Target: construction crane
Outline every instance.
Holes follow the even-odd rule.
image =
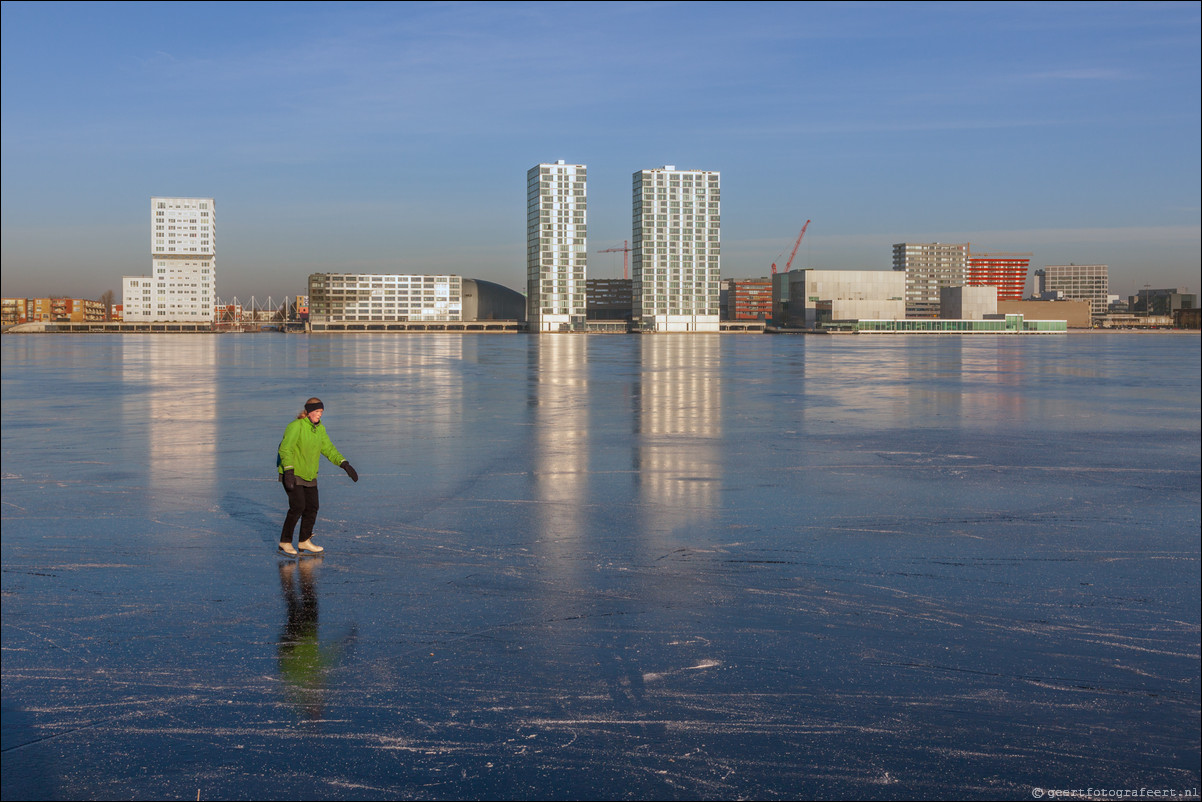
[[[789,259],[783,272],[788,272],[791,268],[791,266],[796,255],[801,242],[811,221],[807,219],[801,230],[793,248]],[[773,261],[771,271],[774,276],[777,272],[777,265]],[[780,255],[776,258],[779,259]]]
[[[631,250],[628,246],[628,241],[624,240],[622,248],[613,248],[596,251],[599,253],[623,252],[623,279],[628,279],[628,264],[629,254]]]

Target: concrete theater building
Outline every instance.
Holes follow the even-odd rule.
[[[826,270],[802,269],[774,275],[773,318],[787,327],[813,329],[836,323],[866,319],[889,320],[905,318],[907,277],[903,272],[887,270]]]

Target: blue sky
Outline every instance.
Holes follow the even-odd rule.
[[[970,242],[979,251],[1031,251],[1033,264],[1108,263],[1112,292],[1126,295],[1147,284],[1202,289],[1202,132],[1200,128],[1202,5],[1189,3],[568,3],[2,3],[2,294],[95,296],[149,270],[149,198],[154,195],[215,197],[218,223],[218,295],[224,299],[303,293],[311,271],[450,272],[524,289],[526,169],[558,158],[589,165],[589,250],[617,247],[630,238],[631,173],[664,164],[722,172],[723,276],[761,276],[812,219],[794,268],[886,269],[894,241]],[[590,276],[621,276],[621,254],[590,254]]]

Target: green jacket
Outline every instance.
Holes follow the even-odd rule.
[[[293,470],[296,477],[312,482],[317,479],[320,455],[324,454],[331,463],[340,466],[345,460],[329,439],[324,424],[313,425],[307,418],[297,418],[287,426],[279,447],[277,461],[278,473],[282,475],[288,469]]]

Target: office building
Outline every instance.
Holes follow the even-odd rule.
[[[632,270],[634,314],[642,331],[683,332],[719,331],[720,233],[720,176],[719,172],[678,170],[672,165],[633,173]]]
[[[1156,289],[1146,288],[1138,290],[1137,295],[1129,297],[1129,307],[1132,313],[1155,316],[1167,316],[1171,317],[1181,310],[1197,309],[1197,295],[1177,288],[1165,289]]]
[[[737,279],[727,279],[722,282],[726,305],[726,320],[769,320],[772,316],[772,283],[769,277]]]
[[[1092,316],[1099,317],[1107,313],[1109,300],[1108,265],[1070,265],[1050,265],[1034,272],[1034,294],[1036,298],[1044,300],[1085,300],[1089,302]]]
[[[988,286],[996,287],[999,301],[1018,301],[1024,297],[1027,274],[1032,253],[970,253],[968,257],[966,285],[975,287]]]
[[[553,164],[543,163],[529,169],[527,176],[527,318],[531,332],[556,332],[583,328],[586,318],[587,238],[587,167],[581,164],[567,164],[560,160]]]
[[[905,273],[906,290],[905,297],[906,315],[910,317],[937,317],[940,312],[940,288],[965,285],[966,281],[969,244],[919,243],[899,243],[893,245],[893,270]]]
[[[587,318],[591,321],[630,321],[632,316],[632,281],[628,279],[586,279]]]
[[[216,302],[216,265],[215,201],[211,198],[178,198],[156,197],[151,199],[151,240],[152,272],[150,276],[123,276],[123,295],[124,317],[127,322],[213,322]]]

